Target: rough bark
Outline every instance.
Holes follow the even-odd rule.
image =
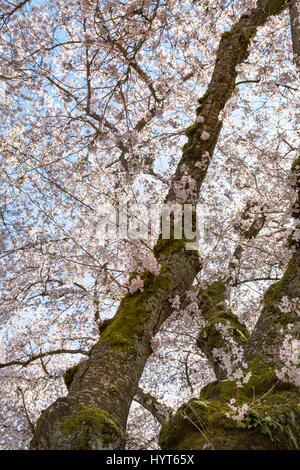
[[[289,0],[289,7],[291,26],[292,41],[294,61],[299,71],[300,69],[300,4],[299,0]]]
[[[39,419],[35,434],[31,442],[31,449],[118,449],[124,447],[124,434],[128,412],[131,402],[137,391],[138,383],[151,350],[151,339],[171,312],[168,299],[176,295],[180,296],[189,289],[200,266],[198,254],[185,249],[185,240],[159,240],[153,251],[162,267],[159,276],[144,275],[144,291],[125,296],[114,319],[102,334],[99,341],[92,349],[89,359],[80,364],[70,385],[68,396],[59,399],[43,412]],[[207,150],[211,159],[222,125],[219,115],[234,91],[238,65],[248,57],[248,47],[256,32],[257,27],[264,24],[270,16],[281,12],[285,5],[285,0],[259,0],[256,7],[248,14],[243,15],[233,28],[222,36],[219,47],[212,79],[204,96],[199,102],[197,114],[204,117],[203,125],[197,122],[187,129],[188,142],[183,148],[183,154],[176,171],[174,181],[181,178],[182,165],[185,164],[196,183],[199,192],[210,161],[203,155]],[[171,184],[167,202],[176,200],[175,184]],[[194,165],[200,159],[206,164],[202,170]],[[209,140],[200,139],[203,131],[209,134]],[[195,202],[197,195],[186,199],[186,203]]]

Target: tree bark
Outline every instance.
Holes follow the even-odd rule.
[[[300,4],[299,0],[289,0],[289,8],[291,24],[292,43],[293,47],[293,53],[294,61],[299,71],[300,69]]]

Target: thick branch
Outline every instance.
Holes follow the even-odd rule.
[[[145,393],[142,388],[138,387],[134,400],[142,406],[151,413],[156,420],[162,425],[165,423],[172,413],[172,410],[161,403],[157,402],[159,401],[149,393]]]

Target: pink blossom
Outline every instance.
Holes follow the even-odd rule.
[[[201,139],[204,141],[208,140],[210,136],[210,134],[208,132],[204,131],[203,131],[201,135]]]
[[[137,277],[132,280],[129,286],[129,292],[132,294],[138,290],[143,291],[144,281],[140,278],[139,274]]]

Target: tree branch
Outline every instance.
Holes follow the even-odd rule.
[[[162,404],[154,397],[149,393],[145,393],[142,388],[138,387],[134,400],[142,406],[151,413],[156,420],[162,425],[167,421],[172,413],[172,409]]]
[[[16,365],[19,365],[23,367],[26,367],[31,363],[35,361],[44,357],[49,356],[63,354],[78,354],[89,355],[89,352],[81,349],[65,349],[61,348],[63,349],[59,349],[42,353],[40,353],[34,356],[32,356],[26,360],[17,360],[11,361],[7,363],[0,363],[0,369],[3,368]]]

